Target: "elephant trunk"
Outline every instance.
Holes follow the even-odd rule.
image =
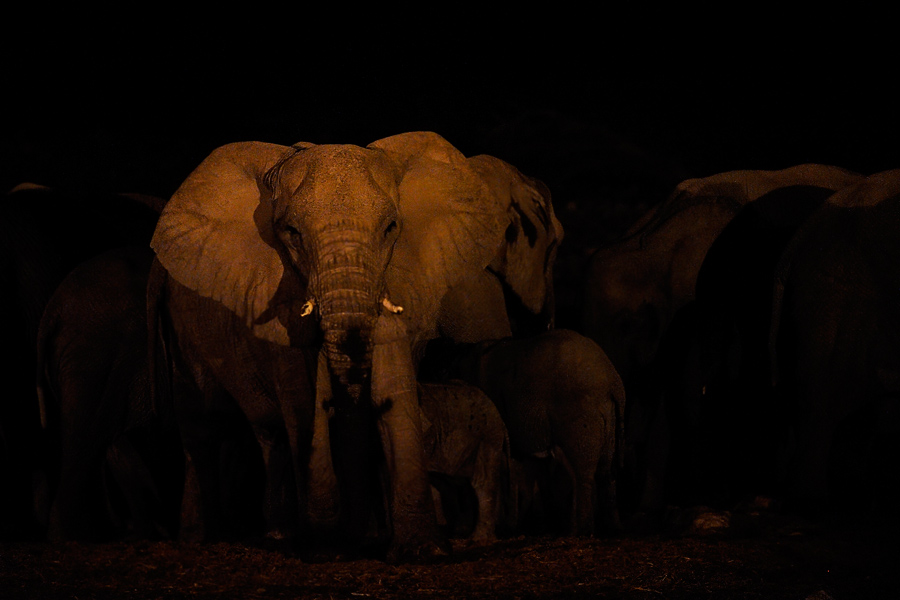
[[[378,268],[373,251],[364,244],[342,237],[322,247],[318,257],[317,277],[313,289],[324,338],[324,349],[334,383],[349,393],[351,399],[356,402],[368,384],[370,376],[374,326],[378,316],[382,289],[382,271]]]
[[[372,460],[377,439],[369,399],[375,324],[381,311],[381,301],[384,296],[383,281],[384,267],[373,249],[362,235],[353,233],[348,226],[318,248],[310,286],[313,302],[318,313],[324,340],[324,351],[330,373],[333,414],[331,422],[331,448],[338,482],[344,535],[352,542],[363,539],[374,502],[372,490],[377,489],[377,482],[371,479],[377,471]]]

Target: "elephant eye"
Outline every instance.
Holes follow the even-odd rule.
[[[385,237],[387,237],[397,229],[398,225],[396,221],[396,220],[390,222],[385,230],[385,234],[384,232]]]
[[[285,225],[285,231],[289,236],[292,243],[296,245],[300,242],[301,238],[301,234],[299,230],[294,227],[290,225]]]

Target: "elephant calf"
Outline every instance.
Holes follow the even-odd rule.
[[[509,449],[507,433],[501,417],[491,400],[478,388],[460,381],[451,381],[443,384],[435,383],[419,384],[420,406],[424,422],[424,443],[428,471],[432,474],[466,480],[470,483],[477,500],[477,514],[471,539],[477,542],[494,540],[501,511],[503,481],[507,480]],[[440,502],[447,509],[446,498]]]
[[[468,346],[460,356],[458,351],[450,362],[444,357],[441,373],[464,380],[483,389],[497,407],[508,431],[512,458],[523,463],[549,457],[566,471],[573,490],[571,506],[565,528],[569,534],[588,535],[595,533],[595,514],[600,517],[604,529],[620,529],[616,498],[614,469],[622,454],[625,395],[620,377],[602,349],[592,340],[573,331],[560,329],[521,339],[510,338]],[[548,498],[551,491],[544,482],[541,496]]]

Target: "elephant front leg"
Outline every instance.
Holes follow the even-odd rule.
[[[318,359],[315,396],[313,431],[308,472],[308,506],[309,518],[312,524],[323,527],[333,527],[337,521],[340,504],[338,490],[338,483],[332,460],[329,426],[329,414],[334,411],[331,407],[332,397],[326,354],[321,353]]]
[[[389,478],[388,496],[392,535],[387,559],[394,561],[427,556],[435,556],[449,553],[449,544],[439,533],[427,472],[416,380],[410,346],[405,327],[399,317],[380,317],[376,330],[372,377],[372,395]]]

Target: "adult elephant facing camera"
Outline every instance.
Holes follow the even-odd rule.
[[[442,546],[430,501],[415,380],[418,361],[428,340],[441,335],[462,343],[507,336],[516,328],[507,305],[516,304],[515,323],[550,325],[552,314],[551,271],[555,248],[562,235],[546,190],[501,160],[486,156],[467,158],[437,134],[419,131],[386,138],[366,146],[298,144],[292,147],[252,142],[227,145],[214,151],[187,179],[166,206],[152,243],[165,274],[156,302],[170,321],[177,380],[208,397],[220,388],[232,394],[252,423],[263,448],[275,448],[283,430],[289,442],[301,515],[314,506],[316,490],[326,489],[332,454],[340,486],[342,518],[355,531],[366,517],[361,488],[372,464],[366,435],[377,424],[390,478],[391,557],[437,552]],[[204,402],[178,402],[189,470],[197,473],[201,494],[204,485],[202,430]],[[334,408],[332,453],[327,451],[320,401],[330,397]]]

